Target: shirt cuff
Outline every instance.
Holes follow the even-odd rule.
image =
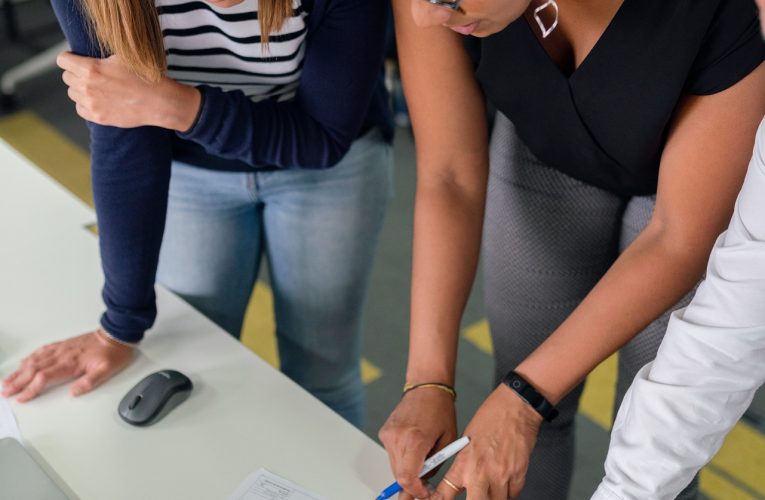
[[[624,498],[617,495],[612,491],[606,487],[602,482],[594,494],[591,498],[591,500],[625,500]]]
[[[203,85],[195,87],[199,90],[201,100],[199,110],[193,123],[187,131],[183,132],[176,132],[177,136],[182,139],[192,141],[202,145],[208,144],[212,144],[216,141],[216,137],[218,130],[218,124],[224,120],[224,116],[226,112],[225,105],[220,102],[223,92],[219,89]],[[219,105],[214,105],[217,99]]]
[[[190,134],[196,127],[199,122],[206,99],[204,90],[200,87],[195,87],[199,93],[200,97],[200,102],[199,107],[192,123],[184,132],[178,131],[177,134],[182,137],[187,134]]]
[[[112,338],[119,342],[131,345],[137,345],[143,338],[144,334],[144,330],[133,330],[129,328],[120,328],[111,318],[110,312],[108,311],[102,315],[100,323],[103,330]]]

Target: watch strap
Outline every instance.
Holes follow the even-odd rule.
[[[542,416],[545,421],[550,422],[557,417],[559,412],[552,403],[551,403],[521,376],[514,371],[511,371],[503,378],[502,383],[518,394],[525,401],[536,411]]]

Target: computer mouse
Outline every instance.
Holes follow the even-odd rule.
[[[118,408],[118,413],[125,422],[137,426],[146,426],[154,424],[165,416],[174,408],[187,399],[193,387],[191,380],[185,375],[177,371],[167,369],[150,374],[133,387],[122,399]]]

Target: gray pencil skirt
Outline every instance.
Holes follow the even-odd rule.
[[[492,137],[490,174],[484,232],[483,253],[485,300],[495,350],[495,382],[516,366],[543,342],[569,315],[609,268],[618,256],[638,235],[648,223],[655,205],[655,196],[624,198],[581,182],[547,166],[535,157],[518,137],[511,122],[498,112]],[[520,498],[526,500],[567,500],[574,456],[574,433],[573,423],[582,389],[580,385],[559,404],[560,416],[551,424],[543,424],[528,472],[526,485]],[[617,408],[638,370],[654,358],[667,326],[670,312],[689,303],[692,292],[620,350],[616,402]],[[678,499],[695,499],[697,488],[695,480]]]

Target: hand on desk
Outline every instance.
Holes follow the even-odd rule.
[[[72,396],[77,396],[87,393],[120,371],[132,361],[134,351],[133,347],[109,341],[102,333],[95,331],[41,347],[24,359],[17,370],[2,381],[2,396],[7,397],[17,395],[17,402],[26,402],[36,397],[47,387],[58,384],[77,378],[71,389]]]

